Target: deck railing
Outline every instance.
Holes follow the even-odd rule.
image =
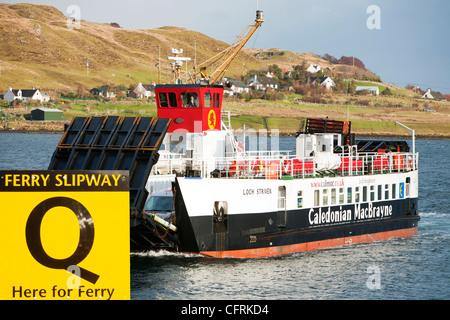
[[[175,155],[162,155],[157,164],[153,166],[152,174],[176,174],[180,176],[208,178],[261,179],[299,179],[323,176],[358,176],[413,171],[418,169],[418,154],[406,153],[359,153],[355,155],[345,154],[333,155],[340,157],[340,165],[327,169],[321,168],[315,157],[296,158],[291,156],[269,157],[248,155],[241,157],[229,158],[231,157],[206,159],[194,158],[186,158]]]

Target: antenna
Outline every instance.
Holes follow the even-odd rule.
[[[168,60],[174,60],[174,62],[170,63],[172,67],[172,79],[173,83],[177,83],[181,82],[180,75],[180,70],[183,64],[183,61],[186,61],[186,69],[187,67],[187,61],[191,61],[191,58],[186,57],[182,57],[178,56],[183,53],[183,49],[178,50],[173,48],[172,49],[172,53],[176,55],[167,57]]]

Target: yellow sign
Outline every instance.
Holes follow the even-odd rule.
[[[113,300],[130,298],[130,278],[129,175],[128,171],[0,171],[0,216],[2,221],[0,235],[0,253],[1,259],[0,270],[2,277],[0,284],[0,300],[26,299],[67,300]]]
[[[216,124],[216,115],[214,111],[215,110],[210,110],[210,111],[208,115],[208,125],[211,130],[213,130],[215,128]]]

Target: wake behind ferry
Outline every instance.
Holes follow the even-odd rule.
[[[223,51],[221,56],[195,67],[189,76],[195,84],[184,84],[180,75],[184,58],[180,56],[181,51],[173,50],[173,84],[155,86],[157,118],[94,117],[74,119],[62,138],[54,155],[49,169],[106,170],[130,170],[131,249],[135,251],[158,250],[199,253],[207,256],[249,258],[282,255],[291,253],[399,237],[409,237],[417,234],[420,217],[418,211],[418,155],[415,151],[414,130],[411,149],[407,142],[372,139],[356,140],[349,121],[309,118],[297,136],[295,152],[274,149],[273,143],[270,151],[252,150],[246,144],[245,130],[243,140],[239,142],[231,126],[230,113],[222,112],[224,87],[220,84],[230,63],[263,21],[261,11],[257,11],[256,24],[248,27],[231,47]],[[208,76],[207,67],[213,64],[218,66]]]

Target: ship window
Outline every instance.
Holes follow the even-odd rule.
[[[165,92],[161,92],[159,93],[160,105],[162,107],[168,107],[168,105],[167,94]]]
[[[339,188],[339,204],[343,204],[344,202],[344,196],[345,198],[344,192],[344,188]]]
[[[375,199],[375,187],[376,186],[372,185],[370,187],[370,201],[374,201]]]
[[[332,205],[336,204],[336,189],[331,189],[331,203]]]
[[[210,108],[211,106],[212,101],[211,94],[212,93],[205,93],[204,98],[204,107],[206,108]]]
[[[406,193],[406,197],[407,197],[411,196],[409,195],[410,189],[410,179],[408,176],[406,179],[406,185],[405,189]]]
[[[347,189],[347,203],[351,203],[352,201],[352,189],[353,188],[349,187]]]
[[[355,202],[358,203],[360,202],[360,192],[359,187],[355,187]]]
[[[387,183],[385,186],[385,200],[388,200],[389,198],[389,186]]]
[[[303,193],[302,191],[298,191],[297,204],[298,208],[302,208],[303,206]]]
[[[323,191],[323,205],[326,206],[328,205],[328,191],[329,190],[325,189]]]
[[[314,193],[314,206],[318,206],[320,205],[319,200],[320,202],[320,190],[315,190]]]
[[[382,200],[382,185],[378,185],[378,200]]]
[[[396,197],[396,184],[392,184],[392,199],[395,199]]]
[[[218,93],[214,93],[213,100],[214,100],[213,103],[213,107],[215,108],[219,108],[220,104],[220,95]]]
[[[183,102],[184,107],[197,107],[199,106],[198,101],[198,97],[197,93],[185,92],[184,91],[181,95],[182,99],[182,104]]]
[[[169,103],[170,107],[172,107],[176,108],[177,106],[177,101],[176,94],[172,92],[170,92],[168,93],[169,97]]]
[[[367,201],[367,186],[363,186],[362,195],[362,199],[363,197],[362,201],[365,202]]]

